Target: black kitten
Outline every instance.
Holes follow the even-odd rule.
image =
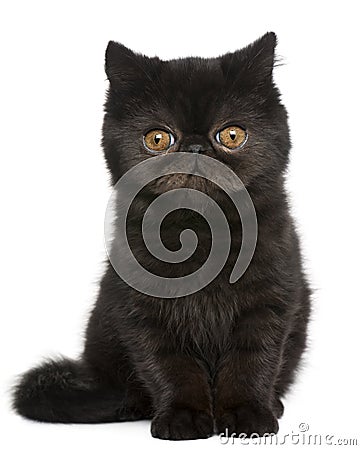
[[[190,187],[205,192],[220,202],[230,224],[232,243],[229,259],[223,270],[208,286],[193,294],[173,299],[149,297],[128,286],[117,274],[110,263],[102,280],[98,299],[89,321],[84,352],[79,361],[65,359],[46,363],[26,373],[15,389],[14,406],[23,416],[42,421],[90,423],[152,419],[152,436],[164,439],[193,439],[211,437],[215,427],[217,432],[260,434],[278,432],[278,419],[283,413],[282,398],[293,380],[305,343],[310,307],[310,292],[302,270],[298,239],[290,215],[284,188],[284,174],[287,166],[290,146],[286,112],[272,78],[276,35],[269,33],[240,51],[213,59],[192,58],[164,61],[139,55],[114,42],[109,43],[106,55],[106,70],[110,83],[105,109],[102,145],[114,185],[128,169],[148,158],[161,158],[165,152],[201,152],[229,166],[243,181],[255,205],[258,223],[258,241],[253,258],[245,274],[234,284],[229,284],[229,276],[242,240],[242,228],[232,203],[211,183],[198,176],[174,175],[163,177],[140,193],[129,215],[128,230],[133,251],[152,272],[171,277],[182,275],[203,264],[210,247],[209,229],[204,219],[192,211],[180,210],[168,215],[162,226],[162,239],[169,250],[178,250],[181,229],[194,228],[201,242],[190,261],[174,265],[158,261],[146,251],[141,234],[141,221],[145,206],[158,195],[175,188]]]

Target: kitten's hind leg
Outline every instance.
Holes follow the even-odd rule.
[[[14,390],[13,397],[13,407],[22,416],[39,421],[67,423],[95,423],[137,420],[150,418],[151,414],[149,400],[141,390],[129,389],[125,386],[111,386],[102,382],[99,378],[94,376],[92,372],[83,362],[64,359],[54,361],[49,361],[31,370],[23,375]]]

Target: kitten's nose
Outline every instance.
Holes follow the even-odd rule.
[[[203,150],[203,146],[200,144],[192,144],[188,146],[188,151],[192,153],[201,153]]]

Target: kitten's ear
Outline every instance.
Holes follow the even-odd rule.
[[[233,53],[229,53],[221,57],[221,65],[226,78],[235,80],[239,79],[240,83],[250,83],[254,84],[265,83],[272,80],[272,75],[275,59],[275,50],[277,43],[277,39],[276,34],[272,32],[268,32],[256,41],[244,48]]]
[[[105,71],[112,87],[118,89],[127,88],[138,85],[138,83],[151,78],[152,73],[155,68],[155,64],[160,61],[158,58],[150,58],[134,52],[123,45],[114,41],[110,41],[107,47],[105,57]]]

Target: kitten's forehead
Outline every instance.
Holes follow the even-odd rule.
[[[154,89],[162,92],[155,95],[161,95],[160,101],[163,102],[163,106],[172,112],[181,123],[178,124],[184,128],[208,128],[209,122],[213,122],[217,109],[219,109],[220,98],[224,94],[225,88],[225,77],[218,58],[206,59],[193,57],[176,60],[167,61],[163,63],[159,76],[161,82],[158,86],[154,86]]]
[[[189,86],[200,81],[205,83],[209,82],[213,83],[215,82],[223,82],[223,73],[219,58],[211,58],[189,57],[187,58],[175,59],[167,61],[163,61],[163,66],[165,75],[176,78],[178,77]]]
[[[111,41],[108,45],[106,53],[106,70],[110,83],[110,89],[106,107],[107,112],[121,120],[128,121],[132,118],[146,127],[159,123],[174,124],[180,129],[184,131],[188,128],[210,131],[211,127],[225,121],[237,119],[236,115],[242,110],[242,117],[248,118],[267,111],[263,106],[266,100],[276,106],[278,102],[278,93],[272,82],[272,74],[276,39],[274,33],[268,33],[261,38],[243,49],[214,58],[189,57],[167,61],[163,61],[156,57],[148,57],[134,52],[120,44]]]
[[[201,99],[208,95],[214,96],[217,91],[224,87],[224,77],[219,60],[215,59],[187,58],[188,59],[176,60],[166,62],[162,78],[166,87],[179,97],[184,94],[189,95],[196,99]]]

